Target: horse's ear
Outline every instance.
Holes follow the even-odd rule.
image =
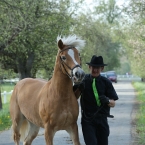
[[[62,50],[64,46],[62,41],[61,38],[58,42],[58,47]]]

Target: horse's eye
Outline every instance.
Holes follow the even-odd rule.
[[[61,58],[64,62],[66,59],[66,57],[65,56],[61,56]]]

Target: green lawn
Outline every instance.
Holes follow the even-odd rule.
[[[7,103],[4,104],[3,101],[4,103],[4,97],[5,96],[1,95],[2,99],[3,107],[2,105],[3,109],[1,110],[0,111],[0,131],[2,131],[10,128],[11,124],[11,122],[9,110],[9,103],[11,94],[7,95],[6,99]],[[9,92],[12,90],[13,90],[15,84],[7,83],[3,83],[5,84],[1,84],[1,90],[2,94],[4,91]]]
[[[11,122],[9,110],[9,103],[3,105],[3,109],[1,110],[0,111],[0,131],[2,131],[10,128],[11,124]]]
[[[145,83],[141,82],[137,82],[133,83],[133,85],[137,93],[137,99],[139,103],[139,109],[137,113],[136,120],[137,118],[136,125],[136,130],[138,141],[138,145],[141,144],[139,145],[144,145],[145,143]]]

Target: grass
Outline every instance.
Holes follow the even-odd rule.
[[[9,103],[8,103],[4,105],[3,104],[3,108],[4,109],[0,110],[0,131],[2,131],[10,128],[11,124],[11,122],[9,110]]]
[[[141,82],[134,82],[133,85],[137,93],[137,99],[139,103],[139,109],[137,113],[137,117],[136,115],[137,119],[136,126],[136,130],[138,137],[138,144],[142,144],[141,145],[145,144],[145,83]]]
[[[3,109],[2,107],[2,110],[0,110],[0,131],[2,131],[10,128],[11,124],[11,122],[9,110],[9,103],[11,94],[10,94],[8,95],[7,96],[7,103],[3,104],[2,105]],[[5,92],[3,91],[10,92],[12,89],[13,91],[14,85],[15,84],[6,83],[2,84],[1,85],[1,92]],[[2,94],[1,98],[2,96],[2,102],[4,102],[4,98]]]

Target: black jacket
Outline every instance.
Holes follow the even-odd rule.
[[[85,110],[85,113],[95,113],[100,109],[99,113],[102,114],[109,115],[110,113],[110,107],[106,104],[102,106],[98,107],[100,106],[97,106],[96,100],[93,92],[92,85],[93,79],[91,75],[90,74],[86,74],[86,75],[82,83],[83,83],[84,87],[83,92],[82,90],[82,95],[80,101],[81,99],[81,107],[84,112]],[[117,100],[118,100],[118,97],[114,88],[111,81],[108,79],[100,75],[96,79],[96,85],[98,93],[99,96],[104,95],[110,99]],[[101,107],[101,109],[99,108]]]

